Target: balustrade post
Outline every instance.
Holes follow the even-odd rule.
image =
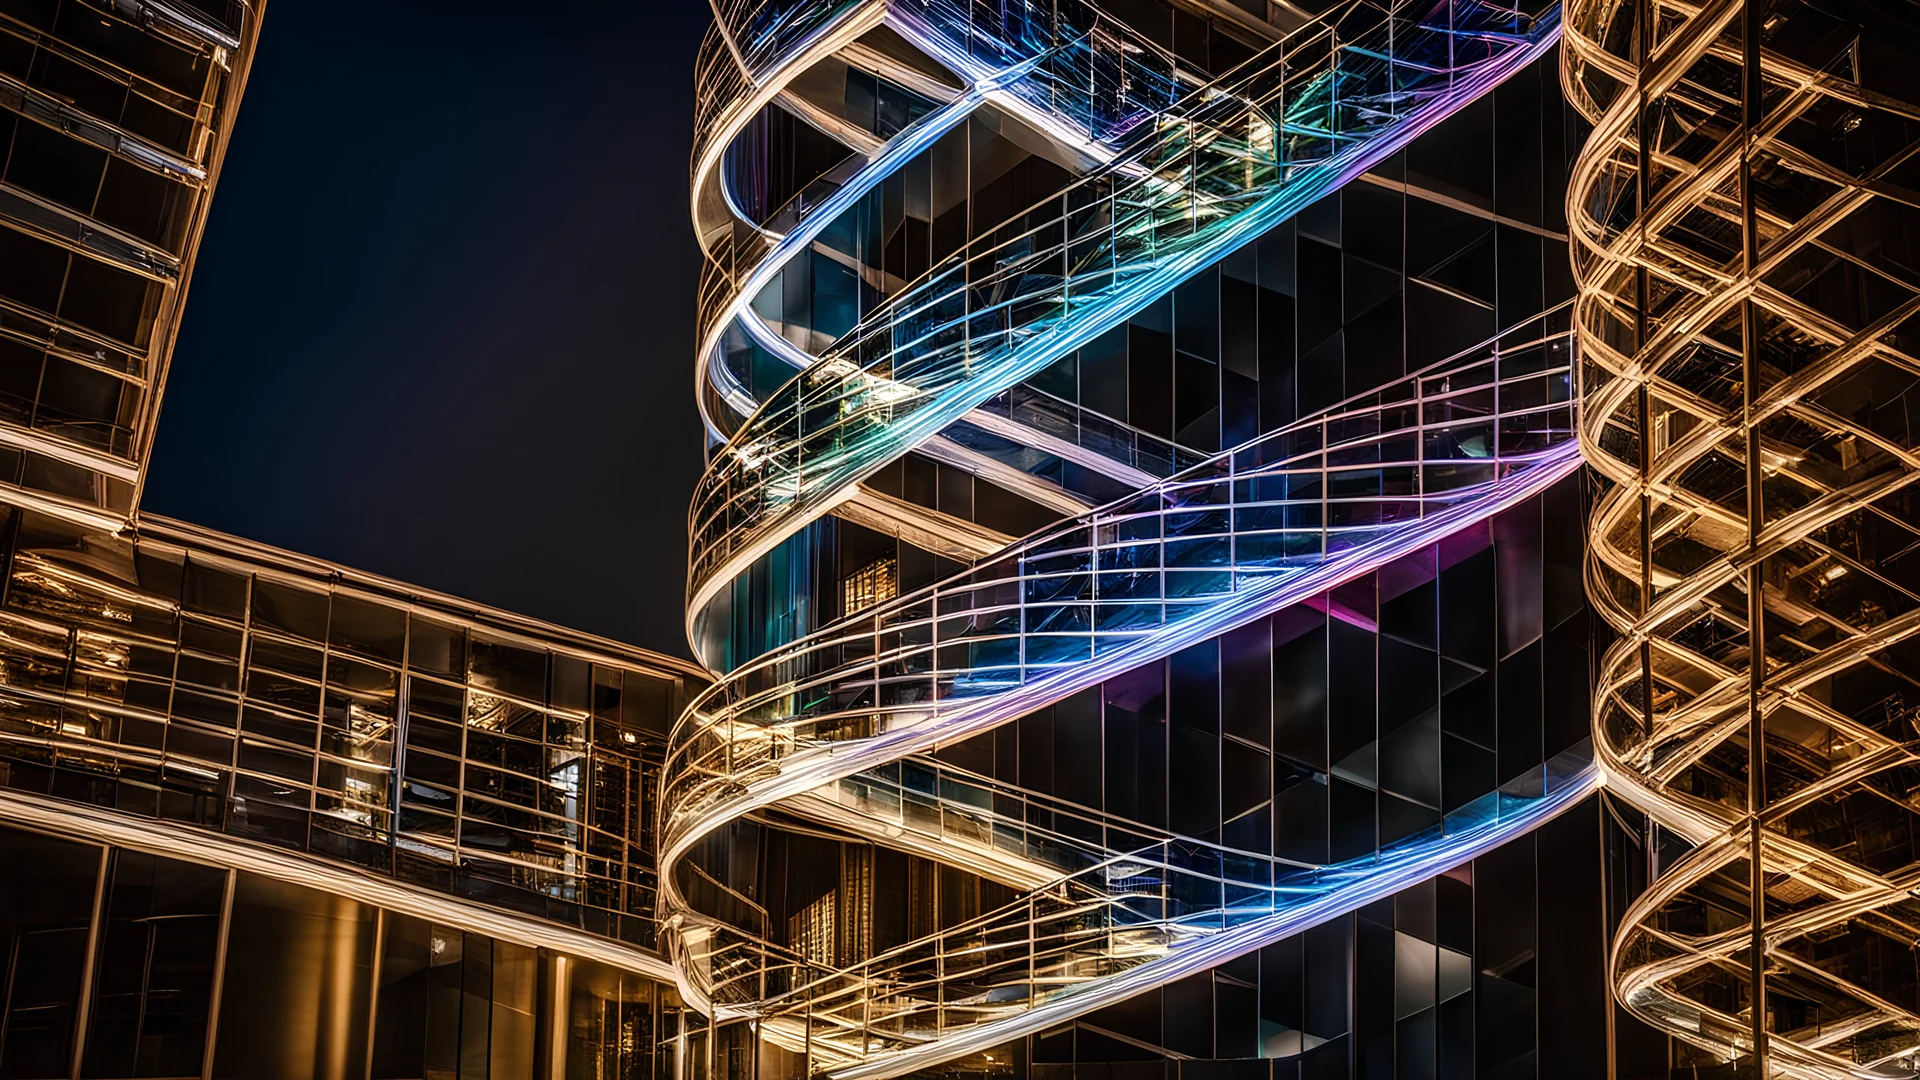
[[[1228,556],[1226,569],[1229,576],[1228,594],[1238,593],[1240,581],[1237,546],[1239,531],[1237,527],[1237,510],[1239,505],[1237,479],[1237,466],[1240,455],[1237,448],[1227,452],[1227,492],[1226,527],[1228,543]]]
[[[863,1060],[869,1055],[873,1040],[871,1035],[873,1006],[870,966],[862,966],[860,975],[861,991],[861,1014],[860,1029],[861,1035],[860,1056]]]
[[[1037,894],[1029,894],[1027,901],[1027,918],[1026,923],[1028,954],[1028,979],[1027,1007],[1031,1009],[1036,1004],[1038,993],[1037,921],[1038,915]]]
[[[1028,628],[1026,604],[1027,560],[1024,552],[1015,559],[1014,586],[1016,590],[1016,644],[1017,684],[1026,684],[1028,667]]]
[[[1318,422],[1318,452],[1320,479],[1319,487],[1320,509],[1318,532],[1322,559],[1328,554],[1331,544],[1332,525],[1330,488],[1332,479],[1330,443],[1331,429],[1328,419],[1324,418]]]
[[[945,944],[945,934],[936,933],[934,940],[934,964],[936,981],[934,998],[935,1028],[936,1037],[943,1036],[946,1028],[945,1021],[947,978]]]

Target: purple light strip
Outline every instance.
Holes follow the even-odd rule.
[[[916,1071],[1044,1029],[1141,992],[1208,969],[1362,907],[1470,861],[1558,817],[1602,786],[1600,770],[1589,764],[1561,787],[1521,810],[1474,829],[1385,858],[1347,884],[1320,897],[1229,930],[1223,930],[1121,972],[1057,994],[1013,1016],[974,1024],[921,1046],[876,1055],[863,1063],[829,1072],[830,1080],[879,1080]]]
[[[1499,481],[1481,498],[1452,506],[1393,534],[1266,586],[1222,598],[1203,613],[1090,660],[994,695],[959,699],[949,712],[935,702],[933,720],[855,743],[837,743],[806,750],[782,760],[779,774],[670,827],[661,851],[662,892],[678,894],[671,873],[673,866],[702,836],[743,813],[903,757],[992,728],[1087,687],[1335,587],[1542,492],[1582,465],[1578,444],[1570,440],[1542,454],[1530,468]]]

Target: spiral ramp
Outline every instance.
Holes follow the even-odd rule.
[[[1595,129],[1569,185],[1584,393],[1579,442],[1608,487],[1595,507],[1587,579],[1591,602],[1620,635],[1601,663],[1594,747],[1611,789],[1645,809],[1683,848],[1626,914],[1612,948],[1612,987],[1625,1007],[1682,1044],[1683,1062],[1745,1076],[1854,1077],[1909,1075],[1920,1062],[1920,1006],[1909,956],[1920,935],[1920,859],[1915,850],[1920,575],[1916,570],[1920,446],[1912,422],[1920,284],[1912,275],[1913,157],[1920,149],[1920,111],[1909,71],[1916,26],[1910,6],[1873,4],[1595,3],[1567,4],[1565,88]]]
[[[725,5],[702,62],[693,213],[709,262],[702,286],[701,405],[720,446],[696,491],[690,524],[689,635],[717,678],[674,727],[662,784],[662,914],[683,997],[717,1019],[744,1018],[809,1071],[841,1077],[903,1076],[1033,1032],[1234,957],[1424,879],[1530,829],[1594,790],[1597,773],[1578,752],[1448,815],[1442,824],[1348,864],[1301,865],[1128,825],[1118,846],[1027,826],[1020,808],[1047,798],[928,760],[924,755],[1335,587],[1543,492],[1577,470],[1571,334],[1558,311],[1389,385],[1163,476],[1122,459],[1107,472],[1133,493],[1088,511],[1085,497],[1045,502],[1067,519],[1002,548],[973,537],[971,567],[927,589],[880,603],[748,658],[713,647],[729,582],[810,522],[862,502],[862,481],[910,450],[978,457],[954,432],[992,399],[1397,150],[1550,49],[1559,36],[1557,8],[1534,14],[1469,2],[1354,6],[1297,30],[1218,80],[1196,78],[1090,6],[995,37],[939,3]],[[1018,216],[889,294],[850,330],[810,352],[765,322],[753,300],[835,217],[971,111],[990,101],[1072,149],[1086,169],[1062,197]],[[774,942],[700,865],[703,844],[747,819],[828,827],[955,866],[1015,888],[1018,901],[847,967],[821,963]],[[944,99],[887,139],[869,138],[800,205],[746,214],[726,190],[725,146],[768,102],[790,100],[811,66],[871,41],[882,26],[944,65]],[[727,368],[718,341],[739,332],[801,373],[757,400]],[[975,824],[972,837],[914,820],[909,770],[935,774],[932,801]]]

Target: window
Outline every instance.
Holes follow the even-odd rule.
[[[872,561],[852,574],[843,584],[843,615],[851,615],[894,598],[898,589],[898,566],[896,558],[889,556]]]

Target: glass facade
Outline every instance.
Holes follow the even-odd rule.
[[[0,1026],[0,1074],[12,1078],[288,1078],[292,1080],[501,1080],[537,1076],[569,1080],[651,1080],[685,1052],[672,989],[601,963],[383,908],[263,875],[0,826],[0,854],[9,868],[0,897],[0,980],[6,1007]]]
[[[1180,979],[1029,1038],[956,1061],[932,1076],[1026,1075],[1039,1080],[1188,1080],[1315,1080],[1358,1077],[1604,1076],[1607,1053],[1606,994],[1594,940],[1606,912],[1601,885],[1602,852],[1614,827],[1595,798],[1530,834],[1449,871],[1212,969]]]
[[[12,0],[0,5],[0,381],[0,489],[108,524],[133,512],[193,258],[252,54],[262,5],[241,0],[175,0],[165,3],[96,4],[82,0]]]
[[[303,853],[648,947],[654,942],[653,800],[666,729],[686,693],[687,670],[615,645],[556,633],[361,576],[147,518],[137,530],[107,536],[31,510],[5,509],[6,571],[0,602],[0,677],[8,708],[0,718],[0,790],[70,800]]]

